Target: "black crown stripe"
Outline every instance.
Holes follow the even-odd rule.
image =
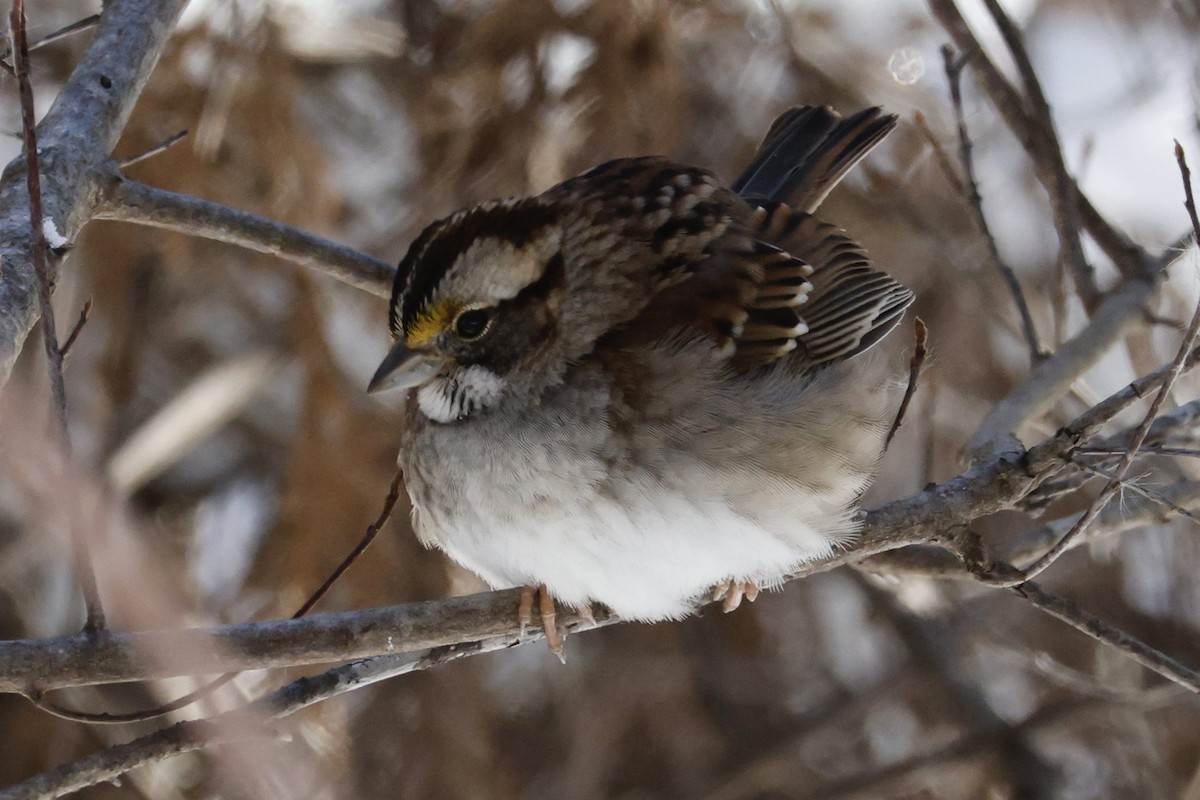
[[[480,206],[460,216],[450,217],[431,224],[413,243],[399,267],[393,290],[390,322],[393,333],[398,336],[407,334],[413,322],[425,307],[455,261],[478,240],[492,238],[508,241],[518,248],[524,247],[541,231],[557,222],[558,215],[553,208],[534,199],[518,201],[503,201],[497,204]]]

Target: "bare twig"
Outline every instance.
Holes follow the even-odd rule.
[[[74,34],[88,30],[96,26],[100,19],[101,14],[92,14],[65,26],[45,36],[30,46],[28,50],[32,52]]]
[[[1152,455],[1177,456],[1195,458],[1200,458],[1200,449],[1180,447],[1156,446],[1144,446],[1140,450],[1140,455]],[[1076,452],[1082,455],[1122,455],[1126,448],[1103,447],[1081,447]]]
[[[1200,244],[1200,219],[1198,219],[1191,178],[1191,172],[1188,166],[1185,153],[1177,139],[1175,143],[1175,154],[1178,166],[1180,170],[1185,192],[1185,207],[1192,225],[1194,240]]]
[[[1054,726],[1075,715],[1093,710],[1110,712],[1114,701],[1144,711],[1165,707],[1178,699],[1182,693],[1176,686],[1164,686],[1136,697],[1099,699],[1095,698],[1073,699],[1046,705],[1009,729],[987,729],[963,736],[937,749],[865,773],[841,780],[799,796],[799,800],[847,800],[851,798],[875,798],[913,793],[916,789],[915,775],[928,768],[978,757],[979,753],[1005,745],[1007,738],[1014,733],[1027,735]]]
[[[70,35],[87,30],[95,26],[100,18],[100,14],[94,14],[81,19],[47,35],[27,47],[30,53]],[[15,75],[15,67],[9,59],[12,54],[11,49],[0,57],[0,66],[8,72]]]
[[[364,642],[385,652],[410,646],[423,636],[470,635],[476,644],[467,646],[467,651],[497,649],[515,642],[517,591],[512,591],[340,615],[321,615],[298,622],[235,626],[243,629],[273,627],[278,633],[298,624],[306,627],[285,633],[303,644],[308,657],[325,647],[328,659],[343,659],[364,652]],[[78,787],[96,780],[105,780],[132,767],[179,753],[180,729],[174,728],[137,741],[127,748],[109,749],[15,787],[9,792],[60,791],[57,787]],[[197,647],[183,645],[193,634],[119,634],[106,632],[96,641],[86,643],[90,652],[83,656],[83,665],[94,667],[93,675],[112,667],[111,657],[122,649],[133,653],[133,639],[142,639],[135,647],[151,647],[169,660],[173,652],[187,653],[188,673],[209,669],[209,663],[196,663],[197,653],[208,659],[219,654],[233,639]],[[875,512],[875,519],[868,518],[868,534],[886,538],[889,528],[912,527],[908,509],[920,508],[938,520],[952,519],[955,493],[971,492],[960,479],[925,492],[916,502],[902,501]],[[966,483],[993,491],[998,486],[1020,491],[1005,474],[1019,475],[1025,467],[1040,468],[1040,463],[1004,462],[997,468],[976,470]],[[60,655],[72,649],[72,643],[61,640],[49,640],[40,656],[28,651],[16,654],[16,664],[43,664],[48,654]],[[213,741],[198,735],[219,730],[208,723],[187,723],[189,732],[200,736],[186,747],[194,750]],[[366,668],[380,670],[378,679],[416,668],[411,660],[400,659],[388,673],[374,661],[360,662]],[[331,638],[324,633],[341,618],[352,621]],[[279,643],[261,639],[253,648],[261,654]],[[0,643],[0,658],[14,655],[10,648],[26,643]],[[601,613],[597,618],[596,627],[617,621]],[[324,681],[347,673],[334,671],[315,680]],[[58,796],[14,793],[0,797]],[[975,506],[992,505],[983,497],[975,497]],[[1130,523],[1123,515],[1114,515],[1118,525]],[[1200,499],[1194,485],[1190,485],[1193,501]],[[1059,446],[1065,446],[1073,438],[1067,433]],[[305,703],[323,699],[304,694]],[[289,687],[301,693],[300,682]],[[572,616],[568,621],[579,624],[580,620]],[[480,636],[478,632],[490,630],[490,635]],[[871,531],[873,521],[879,530]],[[112,649],[123,638],[124,644]]]
[[[1100,296],[1093,269],[1086,259],[1080,236],[1080,217],[1076,183],[1068,173],[1060,142],[1050,108],[1028,54],[1021,32],[997,0],[983,0],[1016,64],[1024,87],[1031,119],[1036,126],[1042,164],[1041,171],[1048,174],[1048,180],[1043,176],[1043,183],[1050,196],[1055,226],[1059,236],[1062,259],[1073,278],[1085,306],[1090,311],[1096,307]]]
[[[1100,620],[1068,600],[1048,592],[1032,581],[1022,579],[1031,569],[1019,570],[1008,562],[996,559],[989,554],[980,537],[971,529],[962,529],[955,538],[954,543],[968,571],[978,580],[988,585],[1007,589],[1031,602],[1034,606],[1098,641],[1119,651],[1151,670],[1195,692],[1200,694],[1200,674],[1127,633]],[[1080,519],[1085,520],[1090,515],[1086,512]],[[1078,523],[1071,530],[1081,529]]]
[[[1087,635],[1101,643],[1119,650],[1152,671],[1196,693],[1200,693],[1200,673],[1150,646],[1133,636],[1099,619],[1067,599],[1046,591],[1034,582],[1026,582],[1009,588],[1016,594],[1031,602],[1034,606]]]
[[[519,638],[520,628],[517,617],[520,591],[516,589],[348,612],[314,614],[300,619],[244,623],[201,630],[157,631],[131,633],[107,631],[92,640],[81,634],[38,640],[15,640],[0,642],[0,692],[28,693],[34,685],[46,690],[68,686],[152,679],[177,675],[209,675],[242,670],[325,663],[474,642],[497,637]],[[559,609],[559,625],[592,627],[591,623],[569,609]],[[617,619],[597,609],[595,626],[609,625]],[[155,654],[149,663],[143,654]]]
[[[62,765],[0,792],[0,800],[43,800],[62,796],[118,777],[137,767],[233,739],[263,734],[262,719],[280,719],[321,701],[397,676],[423,670],[462,658],[502,649],[538,640],[541,634],[537,632],[520,641],[502,637],[466,645],[435,648],[414,653],[399,654],[356,661],[315,676],[298,679],[245,707],[204,720],[183,722],[124,744],[109,747],[73,762]]]
[[[1107,296],[1093,315],[1087,326],[1053,354],[1036,365],[1025,379],[989,411],[967,444],[966,452],[978,455],[1001,445],[1010,434],[1015,434],[1025,422],[1040,416],[1054,407],[1068,391],[1074,382],[1097,362],[1110,347],[1117,342],[1134,326],[1140,323],[1143,306],[1156,289],[1152,282],[1134,280],[1126,282],[1121,289]]]
[[[1081,535],[1086,527],[1121,488],[1123,480],[1137,454],[1174,383],[1182,371],[1195,343],[1200,326],[1200,305],[1198,303],[1186,333],[1162,383],[1159,387],[1144,418],[1132,434],[1129,447],[1123,455],[1109,481],[1093,501],[1086,512],[1066,535],[1039,559],[1022,571],[1022,580],[1028,580],[1047,568],[1072,544],[1072,540]],[[1176,152],[1181,161],[1181,169],[1185,169],[1181,148]]]
[[[1121,489],[1131,491],[1182,516],[1200,524],[1200,515],[1174,502],[1160,493],[1143,487],[1137,484],[1136,480],[1125,479],[1121,481]],[[1112,473],[1088,464],[1077,458],[1072,457],[1072,462],[1083,470],[1095,476],[1110,480],[1114,477]]]
[[[866,571],[898,576],[915,576],[959,580],[975,580],[975,576],[965,568],[961,559],[950,550],[935,545],[921,544],[890,551],[862,560],[857,566]],[[1136,498],[1120,507],[1110,504],[1089,527],[1085,537],[1076,540],[1076,547],[1101,537],[1114,536],[1137,528],[1169,521],[1171,514],[1159,503]],[[1023,563],[1039,555],[1064,536],[1082,515],[1074,514],[1022,531],[1016,531],[1001,538],[993,547],[997,559],[1010,563]],[[1200,483],[1188,481],[1169,486],[1156,493],[1173,507],[1185,508],[1194,511],[1200,508]]]
[[[127,168],[150,158],[164,152],[187,136],[189,131],[184,129],[168,137],[161,142],[140,154],[124,160],[120,162],[119,167],[123,170]]]
[[[991,60],[962,16],[954,0],[928,0],[931,9],[958,49],[969,57],[972,68],[995,107],[1031,158],[1040,181],[1050,194],[1055,205],[1056,226],[1065,247],[1072,247],[1066,226],[1069,210],[1057,206],[1068,194],[1060,189],[1058,165],[1063,158],[1056,136],[1048,137],[1027,102],[1009,82]],[[1070,193],[1076,201],[1080,223],[1126,278],[1145,280],[1152,278],[1161,266],[1160,259],[1152,258],[1106,220],[1079,190],[1063,166],[1062,171],[1072,186]],[[1087,261],[1067,263],[1086,303],[1091,279],[1085,274],[1075,272]],[[1100,298],[1097,291],[1092,300]]]
[[[47,244],[43,222],[41,186],[34,103],[29,71],[29,54],[26,36],[23,0],[14,0],[10,16],[10,22],[13,45],[14,68],[19,90],[23,135],[23,152],[26,162],[25,176],[29,202],[29,228],[33,243],[32,256],[37,282],[37,293],[44,347],[48,363],[52,397],[57,425],[56,434],[67,447],[66,398],[62,370],[62,352],[59,347],[51,295],[53,282],[46,259]]]
[[[64,455],[70,455],[70,446],[67,425],[66,395],[63,374],[64,349],[59,346],[51,297],[52,279],[46,258],[47,246],[45,227],[54,224],[52,219],[43,215],[38,146],[33,95],[29,72],[29,52],[26,36],[23,0],[14,0],[10,20],[13,42],[14,69],[19,89],[24,139],[25,172],[29,211],[29,230],[32,243],[31,254],[36,277],[38,302],[42,323],[41,327],[49,374],[56,426],[55,434]],[[94,633],[105,628],[105,617],[93,566],[83,531],[76,525],[70,525],[74,569],[81,588],[86,610],[85,632]]]
[[[928,331],[926,325],[920,317],[915,317],[914,322],[914,346],[913,353],[910,359],[908,382],[895,418],[885,440],[884,450],[888,448],[895,435],[903,423],[908,408],[917,388],[921,370],[927,355],[927,347]]]
[[[29,800],[56,797],[114,778],[136,767],[227,740],[229,736],[244,736],[261,729],[261,717],[281,718],[322,700],[393,677],[425,669],[453,660],[539,640],[540,630],[523,639],[497,637],[457,647],[436,648],[412,654],[385,656],[357,661],[310,678],[295,681],[248,706],[208,720],[181,723],[125,744],[110,747],[0,792],[0,800]],[[1082,612],[1067,601],[1044,592],[1030,584],[1025,595],[1034,605],[1108,644],[1116,646],[1150,668],[1195,691],[1197,675],[1188,668]],[[1016,727],[1024,731],[1032,719]],[[939,751],[939,759],[948,756]]]
[[[1156,371],[1140,378],[1096,404],[1062,427],[1056,435],[1029,450],[1030,459],[1038,462],[1054,453],[1067,453],[1082,445],[1099,431],[1114,416],[1162,386],[1172,373],[1172,365],[1168,364]],[[1200,358],[1200,348],[1194,348],[1186,357],[1183,367],[1187,371],[1194,367]],[[1074,440],[1073,446],[1062,449],[1066,440]],[[1149,437],[1154,434],[1159,425],[1151,425]],[[1132,441],[1133,432],[1129,432],[1127,441]],[[1171,414],[1164,414],[1164,419]]]
[[[64,360],[75,343],[79,335],[88,321],[93,304],[92,298],[89,297],[85,302],[82,308],[78,319],[65,342],[59,350]]]
[[[945,45],[941,51],[956,121],[960,159],[965,176],[964,190],[976,224],[985,240],[990,260],[1008,287],[1012,295],[1020,317],[1022,330],[1029,350],[1030,365],[1036,365],[1044,356],[1034,322],[1021,286],[1012,268],[1003,260],[984,211],[975,171],[972,152],[973,146],[966,125],[961,88],[961,73],[966,61],[957,57],[952,47]]]
[[[123,724],[154,719],[179,710],[192,704],[230,682],[238,673],[231,673],[219,677],[191,692],[176,699],[151,708],[130,712],[89,712],[67,706],[48,699],[42,691],[33,689],[27,691],[22,694],[30,703],[43,712],[68,721],[94,725]]]
[[[359,542],[319,587],[292,616],[294,620],[306,615],[325,595],[333,585],[365,551],[374,540],[391,515],[395,505],[399,498],[403,480],[403,472],[398,469],[391,483],[382,508],[375,521],[369,525]]]
[[[43,691],[36,689],[25,692],[24,696],[38,708],[60,718],[91,724],[120,724],[153,719],[184,708],[208,696],[231,681],[240,673],[235,671],[226,673],[182,696],[152,708],[131,712],[118,713],[81,711],[57,703],[46,698]],[[289,619],[295,620],[304,617],[325,595],[333,585],[374,540],[389,518],[400,495],[403,477],[402,470],[397,470],[379,515],[367,528],[360,540],[347,556]]]
[[[1051,309],[1053,317],[1052,350],[1056,349],[1066,340],[1068,316],[1067,308],[1068,296],[1068,283],[1069,277],[1064,260],[1061,257],[1056,261],[1051,289]]]
[[[1179,453],[1164,452],[1168,448],[1158,447],[1172,441],[1186,440],[1200,424],[1200,400],[1193,400],[1167,412],[1162,413],[1151,427],[1142,448],[1143,453],[1150,447],[1152,452],[1162,452],[1169,455],[1189,455],[1185,452]],[[1127,449],[1132,430],[1102,439],[1089,444],[1087,448],[1077,448],[1077,452],[1086,452],[1090,448],[1098,452],[1107,449],[1120,453]],[[1184,450],[1188,448],[1176,448]]]
[[[1071,544],[1120,489],[1125,476],[1150,430],[1175,381],[1181,373],[1200,332],[1200,303],[1198,303],[1165,379],[1158,389],[1143,420],[1132,434],[1129,445],[1108,482],[1073,528],[1065,536],[1040,558],[1022,571],[1022,580],[1027,580],[1037,575],[1053,563]],[[1182,146],[1175,142],[1175,153],[1185,190],[1185,204],[1196,235],[1200,239],[1200,222],[1197,218],[1191,182],[1191,175]]]
[[[377,296],[389,297],[396,267],[329,240],[283,224],[212,202],[148,186],[115,174],[110,176],[101,206],[96,214],[96,219],[109,219],[162,228],[229,243],[258,252],[276,255],[324,273]]]
[[[924,140],[934,154],[934,159],[943,175],[954,190],[960,194],[963,190],[962,181],[951,159],[940,141],[930,128],[927,120],[922,112],[918,110],[913,115],[914,124]]]

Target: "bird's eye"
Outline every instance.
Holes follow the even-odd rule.
[[[468,309],[459,314],[454,323],[454,330],[458,337],[467,341],[471,341],[480,338],[486,331],[491,321],[491,314],[489,309]]]

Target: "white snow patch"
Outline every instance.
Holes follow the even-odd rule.
[[[58,229],[53,219],[48,216],[44,216],[42,222],[42,229],[44,237],[48,245],[53,249],[57,250],[68,246],[70,242]]]

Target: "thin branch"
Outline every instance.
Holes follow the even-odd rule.
[[[36,689],[25,692],[24,696],[39,709],[58,717],[72,721],[90,724],[121,724],[149,720],[180,710],[208,696],[237,677],[240,672],[227,672],[192,691],[175,699],[152,708],[131,712],[116,713],[102,712],[88,712],[68,707],[47,699],[42,690]],[[365,551],[377,536],[390,517],[400,495],[403,473],[398,469],[389,488],[379,515],[367,528],[360,540],[352,550],[290,618],[294,620],[304,617],[327,593],[334,584]]]
[[[969,529],[962,529],[955,538],[954,544],[968,571],[978,580],[987,585],[1006,589],[1031,602],[1034,606],[1098,641],[1130,657],[1147,668],[1200,695],[1200,673],[1080,608],[1070,601],[1045,590],[1031,580],[1023,580],[1022,576],[1028,573],[1033,574],[1031,569],[1019,570],[1010,563],[991,557],[978,534]],[[1089,517],[1086,511],[1081,520]]]
[[[1186,508],[1175,503],[1160,493],[1138,485],[1135,480],[1121,480],[1121,489],[1130,491],[1164,507],[1200,525],[1200,515]],[[1094,466],[1085,463],[1074,457],[1071,462],[1094,476],[1110,480],[1114,478],[1113,474]]]
[[[1055,436],[1030,449],[1030,459],[1039,461],[1055,452],[1069,452],[1083,445],[1111,419],[1122,411],[1162,386],[1172,374],[1173,365],[1169,364],[1134,381],[1085,411],[1058,431]],[[1193,368],[1200,359],[1200,348],[1194,348],[1187,356],[1183,365],[1185,371]],[[1059,450],[1067,439],[1074,440],[1074,445],[1064,450]],[[1151,425],[1150,434],[1154,433],[1157,425]],[[1162,419],[1166,419],[1171,414],[1164,414]],[[1133,431],[1128,434],[1131,443]]]
[[[264,623],[259,626],[313,625],[342,617],[354,620],[338,634],[330,659],[350,658],[365,639],[387,644],[382,653],[411,644],[416,638],[405,635],[423,626],[427,632],[439,632],[456,627],[476,631],[499,619],[502,633],[474,638],[461,652],[441,650],[414,657],[391,657],[352,664],[311,680],[315,683],[297,682],[260,702],[280,702],[281,714],[369,682],[441,663],[439,653],[452,657],[503,648],[515,642],[517,590],[476,596],[344,615],[322,615],[296,623]],[[226,716],[215,721],[185,723],[125,745],[107,749],[0,793],[0,798],[55,796],[101,780],[107,780],[134,767],[209,744],[230,728],[213,724],[235,718]],[[963,500],[983,508],[993,505],[984,496],[962,497],[980,491],[1006,487],[1019,492],[1013,479],[1026,468],[1044,469],[1044,462],[998,459],[997,464],[979,468],[907,501],[900,501],[868,514],[867,538],[886,539],[890,529],[910,528],[909,510],[919,507],[938,520],[953,518],[953,507]],[[173,646],[162,634],[117,634],[105,632],[98,645],[88,645],[99,669],[107,667],[103,652],[96,652],[119,638],[143,638],[140,646],[159,648]],[[410,627],[390,635],[380,624],[380,611],[407,617]],[[309,646],[322,647],[321,624],[308,629],[292,631]],[[185,658],[206,657],[217,651],[194,640]],[[49,652],[60,653],[71,645],[52,639]],[[1074,437],[1068,432],[1059,434],[1058,447],[1067,446]],[[618,620],[600,614],[594,626],[602,627]],[[17,662],[36,663],[38,654],[27,652]],[[254,650],[268,651],[273,643],[260,640]],[[1154,654],[1143,654],[1143,660],[1162,667]],[[1194,501],[1200,501],[1200,492],[1190,483]],[[183,633],[174,644],[181,645],[190,635]],[[2,643],[0,653],[17,643]],[[192,663],[189,673],[205,665]],[[157,650],[169,659],[172,650]],[[928,519],[922,533],[929,536]],[[578,624],[579,618],[568,617],[568,621]]]
[[[161,228],[232,244],[258,252],[275,255],[321,272],[377,296],[389,298],[396,269],[395,265],[371,257],[329,240],[287,225],[194,197],[148,186],[116,174],[111,174],[95,218],[121,221]]]
[[[1047,591],[1034,582],[1027,582],[1008,588],[1041,610],[1101,643],[1116,649],[1125,654],[1152,671],[1196,693],[1200,693],[1200,673],[1150,646],[1133,636],[1107,623],[1079,607],[1071,601]]]
[[[63,369],[64,350],[59,346],[51,297],[53,281],[47,261],[46,226],[53,226],[53,220],[43,214],[40,166],[35,109],[29,70],[29,52],[26,37],[24,0],[14,0],[10,20],[13,43],[14,70],[18,85],[21,107],[32,263],[35,271],[43,342],[47,360],[55,422],[55,437],[65,457],[71,453],[67,424],[67,405]],[[70,525],[73,566],[80,585],[86,610],[85,632],[94,633],[105,628],[105,617],[92,561],[84,534],[78,525]]]
[[[908,381],[895,418],[885,440],[884,449],[886,451],[895,435],[903,423],[908,408],[917,388],[921,371],[927,355],[928,330],[921,317],[915,317],[914,322],[914,349],[910,360]]]
[[[61,39],[73,34],[87,30],[95,26],[100,18],[100,14],[93,14],[66,26],[45,36],[41,39],[29,45],[28,50],[31,53]],[[11,74],[15,74],[15,67],[9,60],[13,50],[9,47],[7,52],[0,56],[0,66]]]
[[[149,709],[142,709],[131,712],[89,712],[63,705],[47,698],[43,692],[38,690],[29,690],[22,695],[37,709],[58,718],[73,722],[95,725],[113,725],[144,721],[157,718],[182,709],[211,694],[234,679],[240,673],[229,673],[213,680],[193,691],[180,697]]]
[[[1200,449],[1194,448],[1158,446],[1143,446],[1140,450],[1140,455],[1151,455],[1176,456],[1194,458],[1200,458]],[[1103,447],[1081,447],[1076,452],[1082,455],[1122,455],[1126,448]]]
[[[30,53],[73,34],[88,30],[96,26],[100,20],[101,14],[92,14],[65,26],[43,37],[29,47]]]
[[[1034,366],[1026,378],[990,410],[966,446],[966,452],[979,455],[1002,446],[1008,436],[1017,433],[1023,424],[1046,413],[1059,403],[1075,381],[1089,369],[1132,328],[1140,323],[1144,306],[1156,289],[1154,282],[1131,280],[1105,298],[1085,328],[1058,349],[1055,353]]]
[[[1182,373],[1185,363],[1195,344],[1200,327],[1200,303],[1198,303],[1188,328],[1164,379],[1151,402],[1146,414],[1131,436],[1129,447],[1121,458],[1109,481],[1093,501],[1086,512],[1067,534],[1040,558],[1022,571],[1022,581],[1034,577],[1051,565],[1067,549],[1072,545],[1072,540],[1079,537],[1109,501],[1117,494],[1128,471],[1178,376]],[[1177,154],[1188,190],[1189,205],[1191,201],[1190,185],[1182,150],[1177,145]]]
[[[966,124],[961,88],[961,74],[966,60],[957,58],[953,48],[946,44],[941,50],[957,128],[960,160],[965,174],[964,190],[976,224],[985,240],[990,260],[1008,287],[1020,316],[1022,329],[1029,351],[1030,364],[1035,365],[1044,357],[1035,326],[1025,295],[1014,271],[1003,259],[983,209],[983,201],[978,186],[972,153],[973,147]]]
[[[1040,181],[1053,198],[1062,196],[1056,180],[1057,171],[1052,162],[1062,162],[1062,154],[1055,139],[1047,139],[1025,100],[1009,82],[991,60],[964,18],[953,0],[927,0],[932,12],[960,50],[969,56],[973,71],[1008,127],[1020,141],[1033,163]],[[1145,280],[1152,278],[1161,266],[1160,259],[1153,258],[1107,221],[1078,189],[1068,174],[1072,186],[1071,193],[1076,202],[1081,225],[1095,241],[1126,278]],[[1088,278],[1073,273],[1082,292],[1087,291]],[[1066,218],[1057,219],[1064,209],[1056,208],[1056,226],[1061,226]]]
[[[119,166],[122,170],[139,163],[164,152],[169,149],[188,135],[188,130],[184,129],[168,137],[161,142],[140,154],[124,160],[120,162]]]
[[[1149,445],[1152,449],[1157,445],[1164,444],[1173,437],[1187,437],[1200,423],[1200,400],[1193,400],[1165,413],[1162,413],[1151,427],[1141,451],[1146,452]],[[1110,448],[1120,453],[1128,449],[1131,432],[1126,432],[1097,441],[1093,446],[1097,448]],[[1161,451],[1166,448],[1156,448]]]
[[[26,183],[29,202],[29,229],[33,244],[31,255],[37,282],[37,294],[44,347],[47,359],[52,398],[57,426],[55,434],[68,449],[65,388],[62,370],[62,352],[59,347],[51,295],[53,282],[46,259],[47,245],[43,221],[39,158],[34,103],[29,71],[29,53],[26,38],[23,0],[14,0],[10,17],[15,76],[18,84],[21,110]]]
[[[1191,172],[1187,162],[1185,153],[1180,143],[1176,139],[1174,150],[1185,192],[1185,207],[1192,225],[1194,240],[1200,244],[1200,219],[1198,219],[1191,178]]]
[[[60,349],[61,356],[65,360],[69,352],[75,343],[88,320],[93,306],[93,300],[89,297],[82,307],[79,317],[65,342]]]
[[[975,580],[974,576],[964,567],[962,559],[949,549],[931,544],[918,544],[879,554],[861,561],[857,566],[865,571],[882,573],[899,577],[914,576],[959,580]],[[1170,520],[1171,515],[1160,503],[1140,498],[1135,498],[1121,506],[1109,505],[1087,529],[1086,536],[1075,541],[1078,546],[1102,537],[1113,536],[1148,525],[1161,524]],[[1009,563],[1024,563],[1036,557],[1062,538],[1079,520],[1081,513],[1054,520],[1023,531],[1016,531],[1004,536],[993,547],[997,559]],[[1200,482],[1184,481],[1164,488],[1155,494],[1171,508],[1200,509]]]
[[[1048,567],[1072,544],[1072,540],[1081,535],[1086,527],[1121,488],[1122,482],[1146,437],[1175,381],[1181,373],[1200,332],[1200,302],[1193,312],[1191,320],[1165,378],[1155,395],[1145,416],[1133,433],[1127,450],[1122,457],[1108,482],[1073,528],[1057,543],[1039,559],[1021,572],[1022,580],[1033,578]],[[1191,182],[1191,175],[1183,149],[1176,141],[1175,152],[1185,191],[1185,204],[1196,236],[1200,241],[1200,221],[1197,217]]]
[[[1072,699],[1044,706],[1009,729],[987,729],[963,736],[937,749],[858,775],[843,779],[799,796],[799,800],[846,800],[857,797],[874,798],[912,794],[918,787],[913,780],[915,775],[925,769],[971,758],[976,760],[981,752],[1003,745],[1007,737],[1014,733],[1027,735],[1058,724],[1076,714],[1092,710],[1111,712],[1113,702],[1145,711],[1165,707],[1178,700],[1182,693],[1176,686],[1163,686],[1139,696],[1101,700],[1096,698]]]
[[[519,638],[519,589],[346,612],[316,614],[293,620],[274,620],[187,630],[132,632],[107,631],[92,639],[80,634],[36,640],[0,641],[0,692],[28,693],[32,686],[47,690],[69,686],[142,680],[182,675],[213,675],[229,672],[323,663],[467,643],[495,637]],[[562,608],[559,612],[559,623],[578,627],[588,621],[578,614]],[[597,626],[616,619],[597,609]]]
[[[1050,196],[1055,226],[1060,240],[1061,256],[1072,276],[1086,308],[1090,311],[1097,306],[1100,296],[1093,268],[1086,258],[1080,235],[1080,217],[1076,183],[1068,173],[1060,142],[1049,105],[1025,47],[1023,35],[997,0],[984,0],[985,5],[996,24],[1016,65],[1024,86],[1031,118],[1038,130],[1039,150],[1042,157],[1042,169],[1050,179],[1043,178],[1043,183]]]
[[[927,120],[921,110],[916,110],[913,115],[913,122],[934,155],[934,160],[942,174],[953,189],[960,194],[963,190],[963,184],[951,159],[940,141],[930,128]]]
[[[330,574],[322,584],[293,615],[294,620],[306,615],[326,594],[333,585],[365,551],[374,540],[389,518],[400,496],[404,473],[398,469],[391,483],[382,508],[375,521],[370,524],[358,543],[336,568]]]
[[[124,744],[109,747],[70,763],[62,765],[21,783],[0,791],[0,800],[41,800],[58,797],[116,778],[138,767],[215,744],[265,734],[263,719],[280,719],[321,701],[397,676],[423,670],[466,657],[508,648],[540,639],[539,631],[518,642],[505,638],[496,638],[467,645],[435,648],[415,653],[390,655],[353,662],[318,675],[299,679],[244,707],[204,720],[182,722]]]
[[[310,678],[302,678],[244,707],[207,720],[180,723],[125,744],[110,747],[42,774],[0,792],[0,800],[39,800],[56,797],[118,777],[137,767],[217,743],[260,733],[262,718],[279,719],[323,700],[387,679],[436,666],[449,661],[524,644],[542,638],[540,630],[520,640],[500,636],[462,646],[429,649],[418,653],[378,657],[350,663]],[[1101,641],[1121,649],[1151,669],[1196,692],[1198,675],[1188,668],[1086,614],[1068,602],[1029,584],[1022,595],[1047,612]],[[1041,713],[1015,727],[1015,732],[1027,729],[1028,722],[1041,717]],[[939,750],[938,759],[950,755]]]
[[[1067,308],[1069,289],[1068,285],[1069,277],[1064,260],[1060,257],[1056,260],[1050,295],[1051,308],[1053,317],[1052,350],[1056,349],[1066,340],[1067,334],[1068,312]]]

